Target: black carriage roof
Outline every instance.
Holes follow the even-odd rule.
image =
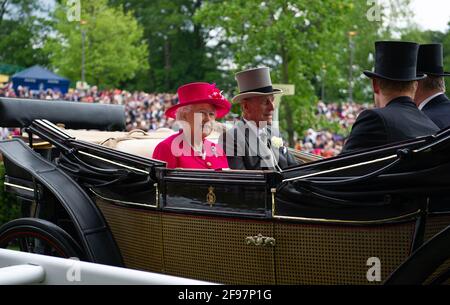
[[[67,129],[91,129],[115,131],[120,131],[125,129],[125,111],[124,106],[118,105],[95,104],[79,102],[55,101],[30,99],[10,98],[1,98],[0,99],[0,127],[28,127],[35,119],[45,119],[56,124],[64,124]]]

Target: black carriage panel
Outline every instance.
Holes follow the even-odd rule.
[[[199,213],[227,214],[232,216],[253,217],[270,217],[272,212],[272,195],[271,190],[275,185],[277,177],[279,177],[276,173],[268,171],[239,171],[179,170],[158,169],[160,197],[162,210],[172,210]]]
[[[329,158],[323,159],[313,162],[307,163],[292,167],[283,171],[283,177],[287,179],[303,175],[313,174],[319,171],[331,170],[337,168],[348,167],[348,172],[352,172],[356,175],[368,172],[372,168],[379,168],[379,166],[389,164],[391,160],[395,158],[400,150],[407,149],[414,150],[432,142],[435,140],[435,136],[427,136],[415,139],[386,145],[370,149],[366,149],[339,155]],[[360,164],[363,166],[354,166]]]
[[[3,161],[5,168],[5,181],[4,185],[6,191],[10,192],[21,198],[29,200],[34,200],[34,187],[35,187],[32,176],[29,172],[18,166],[5,157]]]
[[[300,217],[304,219],[322,219],[353,222],[386,222],[386,223],[403,219],[407,219],[418,218],[425,210],[427,201],[427,197],[406,196],[392,196],[386,193],[385,201],[375,202],[371,205],[367,200],[362,199],[351,201],[328,200],[319,196],[305,192],[295,196],[295,198],[287,197],[285,193],[276,197],[274,218],[281,218]]]
[[[26,180],[19,178],[13,177],[6,175],[5,176],[4,180],[5,178],[4,186],[6,191],[11,193],[15,195],[19,198],[29,200],[34,200],[35,194],[35,185],[31,178],[30,180]]]
[[[27,184],[32,184],[32,177],[29,172],[28,172],[21,167],[16,165],[8,159],[3,159],[3,163],[5,167],[5,171],[7,174],[7,176],[13,177],[20,180],[27,181]]]
[[[323,216],[329,214],[333,219],[366,221],[372,220],[398,218],[412,214],[419,210],[426,212],[428,208],[429,198],[448,195],[450,188],[449,178],[450,168],[450,129],[443,131],[437,135],[407,142],[403,145],[395,144],[390,148],[383,149],[384,153],[373,154],[371,158],[361,160],[361,156],[368,155],[368,151],[340,156],[326,163],[328,167],[324,167],[325,162],[317,162],[317,166],[310,165],[306,173],[301,167],[283,173],[283,182],[278,186],[277,191],[276,211],[280,214],[285,216],[304,215],[315,218],[328,218]]]
[[[93,144],[80,141],[70,141],[70,145],[77,151],[70,155],[63,155],[56,161],[59,165],[65,168],[68,173],[72,175],[83,185],[90,189],[96,196],[106,200],[115,201],[118,203],[132,203],[151,206],[157,206],[157,193],[155,172],[155,168],[165,166],[162,162],[136,156]]]
[[[372,148],[364,149],[339,155],[331,158],[322,159],[318,161],[307,163],[292,167],[283,171],[283,179],[289,179],[301,176],[313,174],[319,172],[333,170],[339,168],[346,168],[344,175],[352,174],[356,175],[360,175],[389,164],[397,158],[407,159],[416,152],[421,151],[434,152],[425,156],[426,162],[417,162],[415,163],[423,168],[428,167],[427,162],[431,161],[435,164],[441,164],[442,159],[447,160],[447,156],[444,152],[449,150],[450,140],[450,128],[445,128],[435,135],[419,137],[415,139],[398,142]],[[333,176],[337,176],[341,175],[342,171],[333,172]],[[432,154],[433,158],[429,158]],[[405,168],[409,168],[406,164]]]
[[[155,168],[166,166],[163,162],[130,154],[95,144],[75,139],[47,120],[37,120],[27,129],[32,133],[36,134],[41,138],[47,140],[55,146],[59,153],[54,159],[55,164],[73,178],[83,187],[90,190],[96,197],[119,203],[127,203],[152,206],[157,206],[156,194],[157,195]]]

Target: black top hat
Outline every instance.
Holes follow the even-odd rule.
[[[411,81],[423,79],[427,76],[423,75],[416,75],[417,57],[419,46],[418,44],[410,42],[390,41],[379,41],[375,43],[375,71],[364,71],[365,75],[372,78],[374,77],[379,78],[396,81]]]
[[[443,51],[442,44],[423,44],[425,45],[420,45],[418,54],[417,71],[418,74],[424,74],[424,73],[428,75],[441,77],[444,76],[450,76],[450,72],[444,72],[443,61]]]

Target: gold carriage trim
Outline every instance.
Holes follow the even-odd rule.
[[[123,201],[115,199],[105,197],[95,192],[93,188],[88,189],[96,196],[102,199],[103,200],[111,202],[118,203],[131,206],[136,206],[147,207],[158,208],[158,202],[155,204],[157,205],[139,203],[133,202]]]
[[[246,245],[265,246],[275,246],[275,238],[271,237],[269,237],[263,236],[261,233],[256,236],[249,236],[245,238],[245,241]]]
[[[208,203],[210,206],[211,207],[215,204],[216,200],[216,196],[214,192],[214,187],[210,186],[208,189],[209,192],[208,193],[206,196],[206,199]]]
[[[53,145],[49,142],[45,141],[43,142],[37,142],[39,143],[33,142],[32,144],[32,148],[41,149],[49,149],[53,147]]]
[[[277,219],[292,220],[297,220],[310,222],[323,223],[332,223],[355,224],[379,224],[388,223],[396,221],[408,219],[421,213],[420,209],[414,212],[396,217],[374,220],[343,220],[331,219],[313,218],[299,217],[291,216],[273,215],[273,218]]]
[[[156,207],[159,207],[159,192],[158,183],[154,183],[155,191],[155,195],[156,193],[155,197]]]
[[[281,182],[288,182],[306,178],[320,175],[328,173],[338,172],[339,171],[348,169],[362,166],[364,165],[376,163],[384,161],[395,158],[398,156],[396,155],[391,155],[389,156],[377,159],[359,163],[341,167],[333,169],[327,170],[322,171],[314,173],[296,177],[285,179]]]

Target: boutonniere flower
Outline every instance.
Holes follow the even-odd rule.
[[[283,139],[279,137],[273,136],[271,138],[271,143],[272,147],[277,148],[277,149],[283,146]]]

